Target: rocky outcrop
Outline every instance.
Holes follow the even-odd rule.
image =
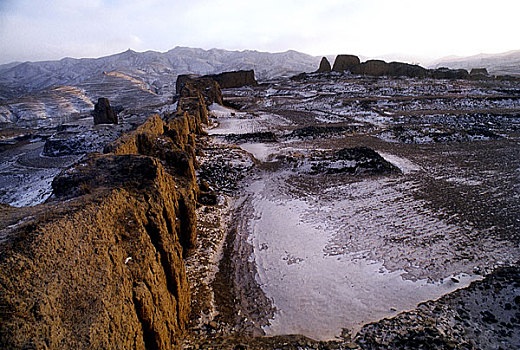
[[[387,161],[378,153],[370,148],[362,147],[355,147],[353,148],[347,148],[332,152],[317,152],[313,154],[310,160],[310,174],[335,174],[342,173],[359,175],[378,174],[383,174],[398,173],[399,171],[396,167]]]
[[[378,152],[366,147],[354,147],[337,150],[321,150],[313,151],[307,154],[296,153],[291,155],[279,155],[276,158],[280,165],[286,165],[293,171],[297,172],[300,176],[304,174],[309,175],[338,174],[342,174],[359,176],[391,174],[397,174],[401,172],[397,167],[384,159]]]
[[[122,136],[113,142],[104,147],[104,153],[111,153],[120,155],[123,154],[145,154],[150,146],[145,141],[149,136],[156,137],[164,133],[164,124],[159,115],[153,115],[146,120],[143,124],[138,127],[133,131]]]
[[[40,206],[24,208],[0,207],[1,240],[0,252],[0,347],[12,349],[36,349],[91,348],[166,349],[177,348],[187,323],[190,307],[190,297],[183,259],[196,245],[196,224],[195,207],[198,190],[195,175],[195,137],[207,115],[204,99],[200,92],[194,96],[182,97],[179,102],[179,110],[163,119],[157,115],[150,117],[144,124],[105,147],[104,154],[94,153],[54,179],[52,200]]]
[[[192,130],[198,133],[203,133],[202,124],[208,124],[208,111],[206,107],[207,101],[199,90],[190,88],[191,84],[189,81],[181,92],[182,97],[178,102],[178,108],[175,117],[185,114],[186,118],[178,120],[185,120],[189,125],[189,130]],[[171,115],[168,119],[170,123],[172,120]]]
[[[117,114],[114,111],[110,105],[108,98],[99,98],[97,103],[95,105],[93,113],[94,120],[94,124],[117,124],[118,122]]]
[[[320,65],[316,73],[324,73],[331,72],[331,67],[330,63],[326,57],[323,57],[320,63]]]
[[[182,75],[178,75],[176,81],[176,94],[179,95],[186,82],[195,80],[198,78],[200,78],[200,76],[195,74],[180,74]]]
[[[347,70],[349,71],[356,66],[360,64],[360,60],[357,56],[351,55],[338,55],[335,60],[332,70],[338,72],[346,71]]]
[[[239,134],[229,134],[225,136],[225,141],[232,142],[238,144],[249,142],[264,143],[279,142],[276,136],[273,132],[267,131],[264,132],[243,133]]]
[[[441,68],[434,70],[429,70],[418,65],[410,64],[402,62],[392,62],[388,63],[382,60],[371,60],[361,63],[357,56],[349,55],[338,55],[334,63],[332,70],[338,72],[349,71],[354,74],[374,76],[387,76],[419,78],[426,78],[430,77],[438,79],[466,79],[469,75],[467,71],[463,70],[453,70],[445,68]]]
[[[238,71],[226,72],[214,75],[210,75],[211,78],[218,82],[221,88],[236,88],[246,86],[254,86],[258,85],[257,80],[256,82],[254,71],[252,70],[240,70]]]

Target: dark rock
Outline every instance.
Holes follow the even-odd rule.
[[[319,69],[315,72],[320,73],[324,73],[331,72],[331,67],[330,63],[326,57],[323,57],[320,63]]]
[[[246,86],[254,86],[258,85],[254,74],[254,70],[239,70],[241,71],[224,72],[219,74],[207,76],[218,82],[221,88],[236,88]]]
[[[199,189],[202,191],[208,192],[211,191],[211,188],[207,181],[203,180],[201,180],[199,184]]]
[[[116,114],[111,107],[108,98],[99,98],[95,106],[93,113],[94,120],[94,124],[118,124],[118,119]]]
[[[492,78],[488,73],[486,68],[472,68],[470,72],[470,78],[474,80],[488,80]]]
[[[445,67],[441,67],[431,71],[432,78],[437,79],[467,79],[469,76],[469,72],[468,74],[467,70],[461,69],[450,69]]]
[[[339,55],[336,60],[332,69],[334,71],[340,71],[349,70],[354,74],[376,76],[402,76],[416,78],[421,78],[432,77],[438,79],[466,79],[469,77],[469,73],[463,69],[454,70],[446,68],[439,68],[435,70],[428,70],[418,65],[415,65],[402,62],[394,62],[388,63],[382,60],[369,60],[359,64],[359,60],[356,56],[346,55]]]
[[[338,126],[310,126],[293,130],[291,133],[285,136],[287,139],[298,138],[312,138],[330,136],[335,136],[343,134],[348,132],[349,133],[359,131],[359,127],[355,125],[342,125]]]
[[[238,143],[249,142],[277,142],[277,139],[273,132],[254,132],[256,133],[234,134],[230,134],[225,136],[226,141]]]
[[[351,55],[338,55],[335,60],[332,70],[337,72],[341,72],[347,70],[351,71],[354,67],[360,64],[360,60],[357,56]]]
[[[388,63],[381,60],[370,60],[351,67],[351,72],[355,74],[378,76],[397,76],[395,77],[403,76],[417,78],[424,78],[429,76],[430,74],[428,70],[418,65],[415,65],[402,62],[394,62]]]
[[[374,150],[364,147],[355,147],[342,149],[338,151],[318,151],[313,153],[306,159],[295,159],[296,164],[291,165],[294,168],[298,168],[312,175],[323,174],[339,174],[362,175],[376,175],[398,173],[399,169],[387,161]]]
[[[347,166],[343,169],[334,167],[330,168],[328,172],[350,172],[352,168],[354,173],[358,174],[361,173],[374,173],[378,174],[398,172],[398,169],[382,157],[375,151],[369,148],[363,147],[355,147],[353,148],[346,148],[336,152],[334,155],[333,159],[348,161],[353,161],[357,164],[353,167]]]
[[[214,102],[222,105],[222,94],[220,90],[222,88],[233,88],[245,86],[256,86],[258,84],[255,78],[253,70],[243,70],[239,71],[226,72],[213,75],[200,76],[191,74],[189,75],[178,75],[176,83],[176,91],[177,95],[182,95],[182,92],[188,82],[192,83],[193,88],[199,91],[205,98],[207,103],[210,104]]]
[[[228,107],[237,110],[241,110],[244,106],[243,104],[235,101],[230,101],[229,99],[225,99],[227,100],[223,101],[225,107]]]

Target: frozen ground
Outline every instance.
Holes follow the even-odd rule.
[[[398,315],[407,322],[421,322],[415,310],[420,303],[432,300],[446,310],[438,322],[453,322],[448,300],[475,300],[467,296],[466,288],[502,266],[515,265],[520,255],[520,196],[518,162],[520,155],[519,100],[514,82],[443,81],[404,79],[376,79],[334,74],[330,76],[314,76],[302,81],[278,80],[254,89],[227,91],[228,97],[244,107],[238,111],[219,109],[213,116],[217,126],[209,131],[215,143],[238,147],[254,156],[260,163],[235,189],[236,202],[220,272],[231,285],[232,302],[216,297],[217,312],[214,317],[221,325],[230,322],[232,329],[253,333],[261,331],[268,335],[304,334],[314,339],[335,339],[361,331],[366,342],[367,324]],[[371,148],[399,169],[399,173],[371,175],[308,171],[315,162],[315,154],[359,146]],[[477,315],[476,305],[488,308],[498,315],[507,315],[502,300],[481,296],[480,300],[467,302],[465,312]],[[503,332],[473,341],[460,334],[471,334],[468,329],[453,338],[478,344],[493,344]],[[485,331],[489,317],[466,323],[456,323],[456,327],[474,327]],[[350,162],[333,160],[316,169],[333,170]],[[500,288],[510,300],[516,289],[509,289],[501,281]],[[375,323],[378,333],[391,328],[387,323]],[[213,288],[225,289],[222,283]],[[516,342],[518,337],[505,338]]]
[[[281,343],[296,348],[329,348],[331,343],[291,342],[286,334],[299,333],[318,340],[339,339],[340,347],[388,348],[392,344],[410,343],[406,335],[432,345],[431,338],[443,344],[469,344],[467,348],[520,348],[520,285],[517,274],[520,251],[520,102],[518,83],[505,81],[454,81],[372,78],[333,74],[310,76],[304,80],[277,79],[257,87],[228,90],[225,97],[243,108],[236,110],[212,105],[209,138],[199,157],[198,179],[208,182],[217,204],[198,208],[199,250],[187,262],[193,298],[192,327],[195,345],[206,337],[280,335]],[[93,126],[90,118],[74,117],[57,127],[2,130],[0,162],[0,201],[15,206],[30,206],[45,201],[50,194],[50,183],[57,173],[89,152],[102,150],[103,145],[140,123],[151,112],[170,112],[175,109],[142,87],[136,92],[133,80],[106,74],[108,92],[140,111],[125,110],[120,126]],[[399,170],[376,173],[359,169],[365,159],[334,158],[340,151],[354,147],[374,150]],[[100,81],[84,81],[85,94],[91,101]],[[73,107],[66,101],[50,111],[55,114]],[[50,154],[43,154],[45,140],[56,141]],[[126,80],[122,91],[115,80]],[[208,348],[223,348],[214,344]]]
[[[50,196],[52,192],[51,184],[53,179],[62,169],[71,165],[81,157],[77,155],[57,158],[46,157],[42,155],[44,143],[42,141],[27,144],[12,151],[6,151],[2,153],[2,161],[0,164],[0,197],[3,203],[18,207],[31,206],[44,202]]]
[[[399,205],[384,208],[386,202],[379,197],[389,194],[381,193],[383,189],[372,181],[353,184],[357,189],[320,186],[320,190],[346,199],[323,201],[321,195],[311,194],[304,196],[292,194],[280,195],[288,184],[283,175],[275,179],[269,177],[256,180],[247,189],[252,197],[253,215],[248,225],[249,241],[253,246],[258,275],[256,279],[277,310],[273,319],[265,329],[267,334],[303,334],[314,339],[329,340],[341,334],[343,327],[357,332],[363,325],[413,308],[421,301],[437,298],[458,288],[466,286],[477,277],[460,271],[467,270],[472,274],[472,266],[465,269],[453,268],[455,275],[441,273],[442,277],[431,281],[431,275],[419,268],[420,264],[433,265],[430,254],[415,251],[398,243],[391,247],[387,237],[392,229],[404,231],[394,236],[421,234],[429,236],[443,233],[450,229],[437,220],[433,220],[412,210],[404,214],[407,206]],[[402,278],[409,274],[404,270],[419,270],[414,279]],[[406,215],[413,219],[413,223],[399,220]],[[429,244],[427,249],[446,249]],[[391,271],[385,266],[385,262],[393,267]],[[367,197],[373,198],[371,203],[366,203]],[[412,253],[403,258],[407,250]],[[380,208],[369,207],[380,204]],[[359,190],[366,192],[360,196]]]
[[[16,136],[19,131],[13,131],[13,136],[2,139],[0,158],[0,203],[7,204],[18,207],[34,206],[47,200],[52,193],[51,183],[54,178],[59,172],[77,162],[86,154],[92,152],[102,152],[105,145],[142,122],[147,114],[127,114],[123,113],[120,117],[121,123],[117,125],[94,125],[92,117],[73,118],[67,122],[54,127],[44,128],[28,128],[23,130],[23,134]],[[3,130],[5,134],[8,130]]]

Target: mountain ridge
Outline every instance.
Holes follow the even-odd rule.
[[[74,58],[66,57],[59,60],[14,63],[0,66],[0,86],[22,89],[28,93],[58,85],[75,85],[99,73],[117,71],[138,79],[150,85],[151,89],[159,93],[170,91],[175,82],[176,77],[180,74],[213,74],[225,71],[254,69],[257,79],[263,80],[282,75],[291,75],[315,70],[321,58],[309,55],[292,50],[276,53],[263,52],[254,50],[234,51],[219,49],[203,49],[178,46],[165,52],[149,51],[139,52],[129,49],[123,52],[98,58]]]

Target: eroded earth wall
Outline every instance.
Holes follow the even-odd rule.
[[[189,288],[183,258],[196,244],[196,225],[195,206],[198,190],[195,174],[195,134],[202,130],[201,123],[207,121],[206,106],[200,93],[180,101],[179,105],[190,107],[162,118],[157,115],[150,117],[145,124],[105,147],[105,154],[93,153],[54,179],[52,200],[39,206],[26,208],[0,207],[0,348],[11,349],[169,349],[178,347],[187,322],[190,304]]]

